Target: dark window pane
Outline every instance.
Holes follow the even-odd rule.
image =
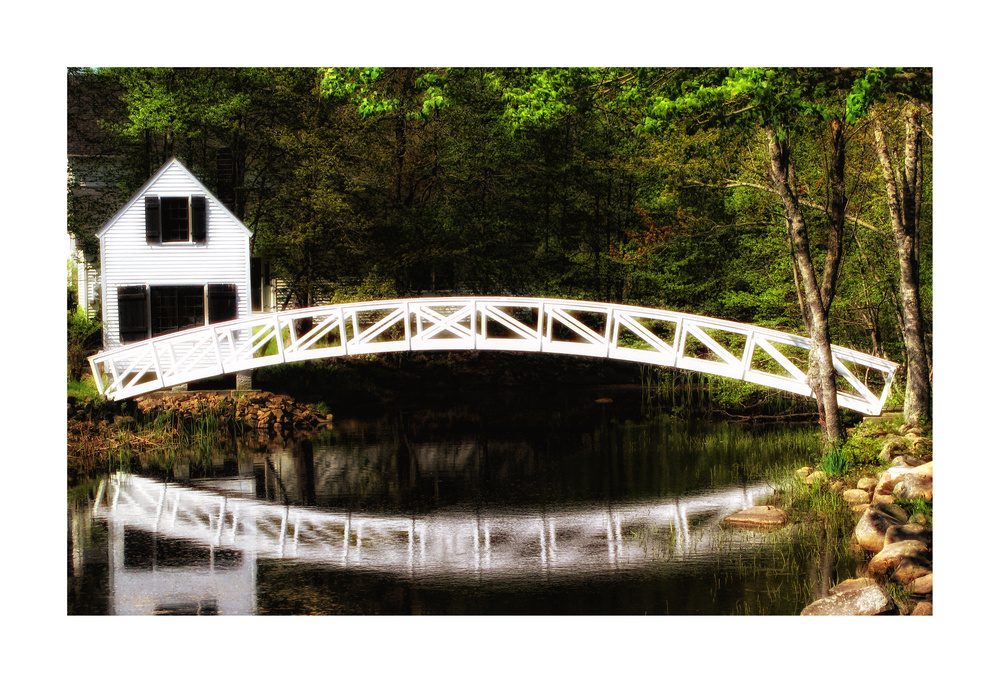
[[[166,334],[188,328],[199,326],[205,324],[204,295],[204,287],[199,285],[193,286],[169,286],[151,287],[151,319],[153,336]]]
[[[118,299],[119,333],[122,342],[130,342],[149,338],[149,330],[147,326],[147,290],[145,286],[125,286],[118,288]]]
[[[237,294],[236,285],[228,284],[209,284],[208,288],[209,308],[209,324],[237,319]]]
[[[188,197],[160,197],[161,213],[161,228],[162,242],[184,242],[189,241],[189,202]]]

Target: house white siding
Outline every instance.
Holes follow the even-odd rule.
[[[104,326],[104,343],[106,349],[122,346],[119,331],[118,288],[124,286],[145,285],[150,286],[226,284],[236,285],[237,295],[236,304],[238,317],[250,316],[250,260],[249,231],[176,160],[170,160],[99,232],[101,259],[101,291]],[[172,197],[206,196],[206,238],[204,243],[186,242],[148,244],[146,238],[145,200],[147,196]]]

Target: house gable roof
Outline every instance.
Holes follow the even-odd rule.
[[[213,194],[175,157],[171,157],[164,165],[160,167],[126,203],[97,231],[96,236],[100,239],[107,230],[117,222],[123,214],[131,208],[171,167],[176,167],[189,177],[191,181],[204,191],[205,195],[210,199],[245,232],[247,237],[251,236],[251,231]]]

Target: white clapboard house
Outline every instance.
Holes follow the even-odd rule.
[[[178,159],[170,158],[99,231],[101,296],[105,350],[193,327],[251,315],[250,232]],[[240,384],[245,385],[249,377],[240,377]]]

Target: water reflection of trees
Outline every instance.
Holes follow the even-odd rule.
[[[693,435],[689,425],[660,421],[637,423],[594,411],[571,420],[565,415],[548,423],[537,418],[523,425],[512,424],[510,416],[459,409],[451,413],[391,411],[367,420],[344,420],[329,438],[299,443],[259,459],[255,467],[264,497],[282,502],[360,510],[381,508],[416,512],[451,505],[556,505],[574,501],[623,500],[676,496],[689,491],[758,481],[765,469],[790,458],[793,453],[780,435],[757,440],[738,427],[715,426]]]

